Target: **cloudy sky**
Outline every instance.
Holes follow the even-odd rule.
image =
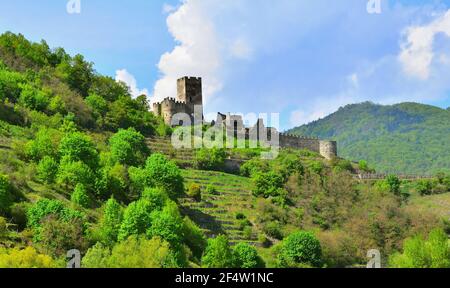
[[[71,53],[80,53],[96,64],[97,71],[128,83],[133,94],[146,93],[153,101],[169,96],[175,96],[175,78],[186,75],[203,77],[207,112],[280,113],[281,128],[285,129],[315,120],[335,111],[342,105],[370,100],[377,103],[388,104],[406,101],[413,101],[446,107],[450,106],[450,0],[381,0],[380,11],[367,2],[378,0],[172,0],[135,0],[131,1],[105,0],[81,0],[81,13],[69,14],[65,6],[72,0],[0,0],[0,32],[9,31],[20,33],[33,40],[46,39],[50,46],[61,46]]]

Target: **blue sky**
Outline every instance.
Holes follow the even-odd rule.
[[[67,0],[0,0],[0,32],[9,31],[20,33],[33,40],[45,39],[51,47],[62,46],[71,54],[80,53],[94,63],[97,71],[127,82],[134,93],[147,93],[152,100],[175,95],[175,78],[184,75],[203,76],[207,112],[280,113],[282,130],[326,116],[343,105],[369,100],[377,103],[390,104],[405,101],[413,101],[446,107],[450,106],[450,0],[420,1],[381,0],[381,14],[367,13],[367,0],[269,0],[265,1],[243,0],[135,0],[131,1],[105,0],[81,0],[81,14],[69,14],[66,10]]]

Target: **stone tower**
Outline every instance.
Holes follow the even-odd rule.
[[[184,77],[177,80],[177,100],[186,103],[188,107],[190,115],[194,112],[194,107],[195,105],[199,106],[203,106],[202,91],[202,79],[195,77]]]

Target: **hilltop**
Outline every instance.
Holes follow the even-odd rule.
[[[324,118],[306,125],[290,130],[289,133],[337,140],[339,155],[352,161],[367,160],[378,172],[428,175],[432,175],[439,171],[450,171],[450,151],[448,144],[450,140],[450,110],[416,103],[404,103],[386,106],[366,102],[366,103],[349,105],[341,108],[336,112]]]

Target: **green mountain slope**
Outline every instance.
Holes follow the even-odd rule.
[[[381,172],[396,173],[429,174],[444,170],[450,170],[450,110],[416,103],[405,103],[389,106],[378,105],[369,102],[359,104],[349,105],[341,109],[325,118],[297,128],[292,129],[289,133],[300,135],[311,136],[338,140],[339,156],[357,161],[366,160],[376,169]]]

